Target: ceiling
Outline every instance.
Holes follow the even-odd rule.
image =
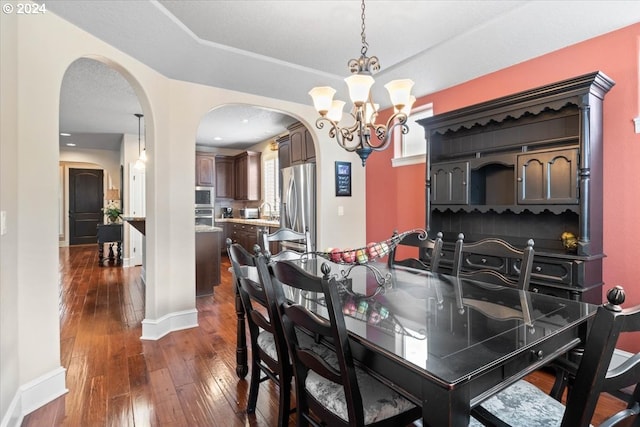
[[[329,85],[338,90],[337,98],[348,99],[343,79],[348,75],[347,60],[360,56],[361,38],[361,3],[356,0],[317,1],[235,0],[226,1],[140,0],[133,2],[98,0],[60,0],[46,2],[47,9],[137,59],[169,78],[213,86],[306,104],[312,103],[307,92],[314,86]],[[558,0],[553,1],[533,0],[508,1],[434,0],[425,1],[369,0],[366,5],[366,38],[369,45],[368,56],[378,56],[381,64],[373,91],[374,99],[384,107],[387,96],[382,84],[397,78],[412,78],[415,82],[413,93],[419,96],[440,90],[640,21],[640,1]],[[133,114],[142,110],[132,89],[120,74],[95,61],[85,59],[74,62],[65,76],[62,88],[61,111],[61,132],[69,132],[73,136],[61,139],[61,144],[83,135],[93,135],[100,145],[125,133],[137,134],[139,124]],[[197,144],[243,148],[282,133],[294,119],[286,115],[249,106],[226,106],[209,112],[198,129]]]

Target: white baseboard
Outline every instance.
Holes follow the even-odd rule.
[[[19,427],[25,415],[26,415],[41,407],[68,392],[68,390],[65,385],[65,377],[66,369],[60,367],[30,382],[23,385],[19,388],[1,422],[0,427]]]
[[[170,313],[156,320],[144,319],[142,322],[142,334],[141,339],[146,340],[157,340],[171,332],[191,328],[198,326],[196,309],[192,309],[178,312]]]

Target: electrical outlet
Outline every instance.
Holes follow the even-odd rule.
[[[338,216],[344,216],[344,207],[342,206],[338,206]]]

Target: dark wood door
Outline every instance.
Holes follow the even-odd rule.
[[[70,232],[69,241],[70,245],[97,243],[97,225],[103,223],[103,215],[101,210],[103,206],[103,171],[95,169],[70,169],[69,174],[69,226]]]

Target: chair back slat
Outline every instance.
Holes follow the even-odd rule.
[[[407,233],[405,233],[398,243],[398,245],[393,247],[389,253],[387,262],[389,267],[400,266],[429,271],[437,272],[439,269],[443,246],[442,233],[438,232],[435,239],[430,239],[424,230],[417,230]],[[398,259],[398,250],[401,251],[403,246],[417,248],[418,252],[417,258],[410,257],[403,259]],[[398,232],[394,231],[392,238],[399,236]]]
[[[279,400],[278,425],[282,427],[289,425],[291,383],[293,372],[286,343],[277,308],[274,301],[270,301],[260,280],[259,264],[256,257],[248,253],[241,245],[232,243],[231,239],[227,239],[227,249],[236,281],[235,286],[246,316],[250,336],[252,355],[251,381],[247,406],[247,413],[255,412],[259,385],[263,379],[261,372],[279,384],[280,393]],[[272,336],[277,358],[273,356],[272,348],[267,333]],[[264,343],[262,348],[259,342]]]
[[[312,252],[312,248],[309,230],[303,232],[299,232],[289,228],[282,227],[270,234],[263,234],[263,249],[268,250],[271,242],[292,242],[303,248],[298,251],[289,249],[284,249],[277,253],[271,255],[271,260],[275,261],[280,260],[295,259],[299,259],[302,254]]]
[[[532,272],[534,255],[534,239],[529,239],[524,249],[519,249],[499,238],[488,238],[473,242],[464,242],[464,235],[460,233],[456,242],[454,253],[453,275],[512,287],[522,290],[528,290]],[[492,257],[503,260],[512,259],[519,259],[519,265],[514,264],[510,266],[505,264],[493,269],[470,264],[468,256]],[[512,270],[517,274],[517,281],[510,275]],[[481,262],[487,260],[481,257]]]
[[[348,417],[351,425],[364,425],[364,415],[362,399],[358,385],[355,368],[348,339],[348,333],[340,305],[340,299],[337,291],[339,284],[327,275],[320,277],[308,273],[291,261],[282,261],[271,264],[273,275],[272,286],[276,288],[276,283],[283,284],[305,292],[308,298],[323,299],[327,310],[328,322],[324,321],[301,305],[295,304],[286,300],[282,291],[278,292],[281,319],[293,361],[297,396],[306,396],[305,381],[310,371],[342,386],[347,403]],[[333,367],[326,359],[327,355],[321,355],[308,348],[303,347],[301,342],[296,337],[296,331],[305,331],[315,336],[317,341],[330,341],[335,349],[331,357],[338,362]],[[306,413],[306,405],[329,424],[345,424],[342,420],[318,402],[310,398],[297,400],[302,413]]]
[[[640,384],[640,353],[633,356],[621,365],[609,371],[610,364],[621,333],[628,332],[640,332],[640,305],[630,309],[621,310],[617,304],[624,302],[624,296],[616,304],[614,300],[615,289],[623,292],[621,287],[616,287],[608,292],[608,303],[599,307],[590,329],[581,361],[577,372],[571,386],[562,423],[562,427],[577,426],[588,426],[594,413],[600,393],[604,391],[612,391],[635,385]],[[640,393],[636,393],[635,400],[637,406]]]

